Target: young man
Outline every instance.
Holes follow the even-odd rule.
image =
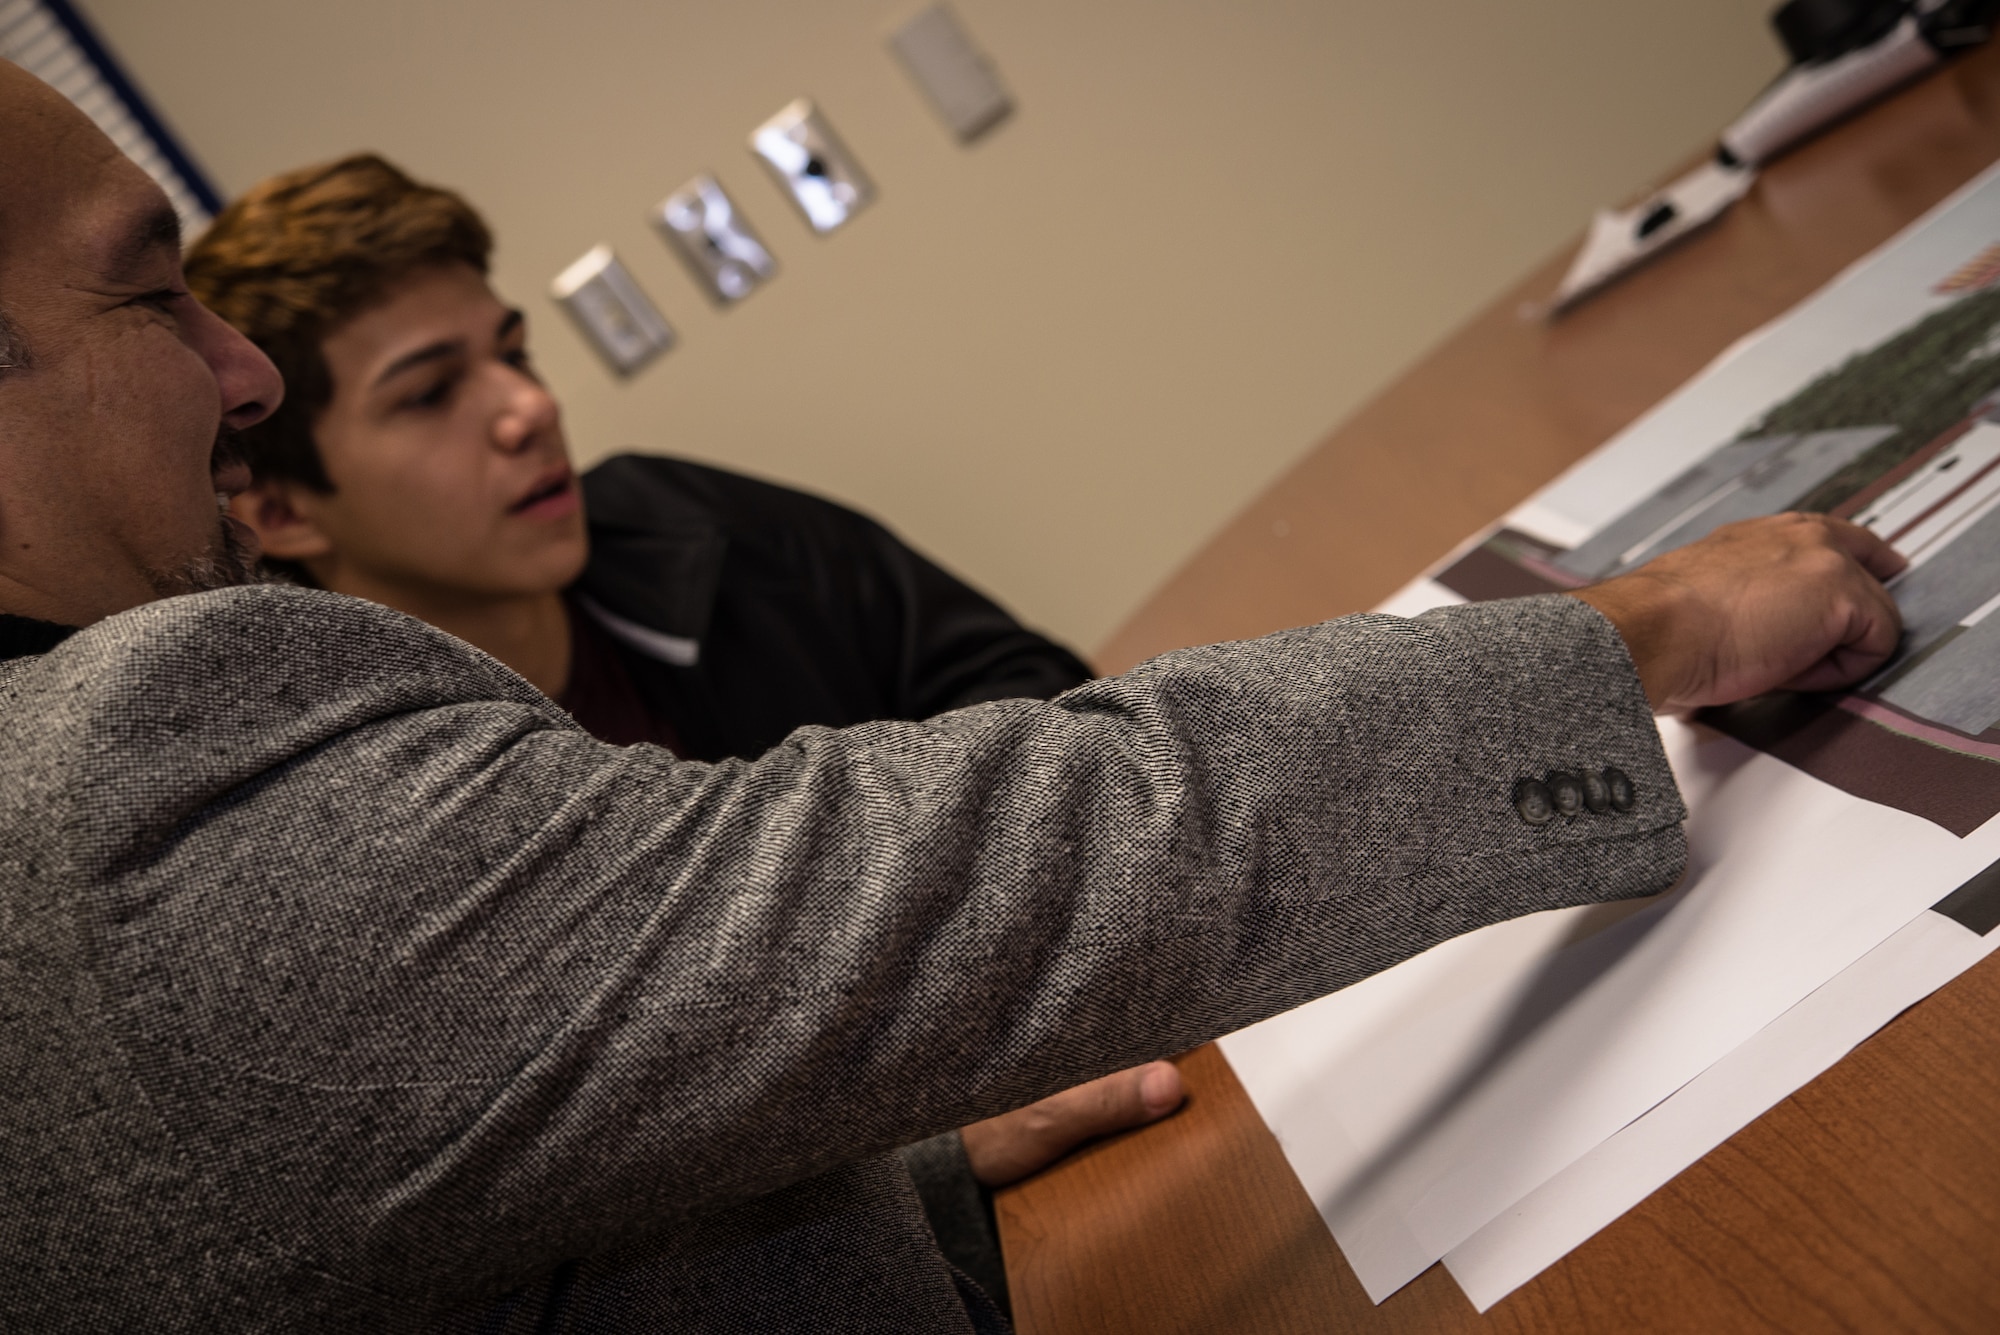
[[[240,437],[256,481],[231,509],[256,532],[266,558],[301,583],[378,601],[450,631],[520,671],[603,741],[657,743],[693,759],[755,758],[802,726],[922,718],[994,699],[1052,696],[1089,679],[1083,663],[861,516],[823,500],[682,460],[623,455],[575,478],[557,404],[531,368],[525,319],[488,288],[489,229],[458,195],[417,183],[378,156],[362,155],[269,178],[227,208],[184,257],[190,291],[266,351],[292,388],[283,406]],[[1084,1139],[1155,1119],[1179,1104],[1178,1072],[1157,1062],[930,1141],[907,1155],[947,1256],[1006,1304],[1003,1272],[982,1191],[1024,1177]]]
[[[1504,916],[1664,889],[1684,866],[1683,811],[1650,714],[1793,686],[1826,689],[1864,676],[1895,648],[1894,554],[1852,524],[1801,515],[1739,525],[1591,590],[1396,618],[1362,617],[1174,654],[1047,701],[995,701],[924,722],[803,730],[755,761],[694,762],[596,741],[517,675],[445,633],[369,602],[302,588],[228,587],[235,562],[213,498],[240,488],[217,432],[266,417],[282,390],[268,359],[186,293],[172,211],[161,192],[63,97],[4,61],[0,70],[0,905],[0,1329],[44,1331],[963,1331],[1006,1327],[943,1263],[892,1149],[1243,1026]],[[1512,796],[1532,776],[1584,766],[1622,769],[1632,801],[1553,817]]]

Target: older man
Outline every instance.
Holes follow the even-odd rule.
[[[1506,915],[1663,889],[1683,865],[1682,810],[1647,709],[1853,679],[1891,651],[1898,618],[1878,582],[1895,558],[1852,526],[1804,517],[1744,526],[1593,591],[1397,618],[1359,618],[1170,656],[1047,702],[1000,701],[921,722],[803,730],[760,759],[708,765],[594,741],[519,677],[450,636],[375,605],[314,590],[223,587],[242,564],[215,513],[217,428],[257,420],[280,394],[267,363],[185,294],[165,199],[79,115],[24,73],[0,63],[0,291],[11,364],[0,383],[0,981],[0,1327],[25,1330],[1000,1330],[1002,1322],[940,1259],[889,1148],[1238,1027]],[[1620,800],[1554,818],[1512,796],[1528,776],[1618,769]]]

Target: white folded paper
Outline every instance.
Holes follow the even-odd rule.
[[[1916,18],[1906,18],[1872,44],[1825,62],[1790,66],[1722,135],[1717,156],[1631,209],[1598,212],[1575,260],[1548,303],[1550,314],[1566,309],[1716,218],[1751,188],[1756,168],[1817,131],[1940,63],[1940,54],[1921,33]]]

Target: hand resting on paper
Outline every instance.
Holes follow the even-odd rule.
[[[1901,614],[1881,582],[1905,569],[1907,561],[1873,533],[1849,522],[1817,514],[1789,513],[1725,525],[1704,539],[1664,554],[1634,571],[1573,593],[1608,618],[1624,638],[1655,711],[1666,712],[1729,703],[1776,689],[1830,690],[1857,683],[1894,653],[1901,633]]]

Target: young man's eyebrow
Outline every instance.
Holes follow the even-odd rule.
[[[467,348],[464,340],[455,339],[438,341],[407,353],[393,361],[376,376],[374,382],[377,387],[417,366],[448,357],[463,355]],[[514,307],[504,315],[496,329],[495,339],[505,339],[525,323],[524,311]]]
[[[434,342],[395,359],[376,376],[374,383],[377,387],[414,367],[430,362],[464,354],[465,344],[463,340],[453,339]]]

